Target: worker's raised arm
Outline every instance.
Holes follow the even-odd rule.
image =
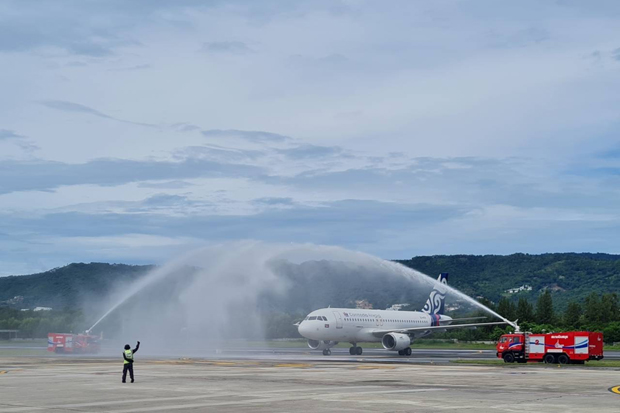
[[[136,348],[132,350],[133,353],[137,352],[140,346],[140,341],[137,341],[137,343]]]

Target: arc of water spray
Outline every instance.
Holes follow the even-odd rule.
[[[511,321],[463,293],[448,285],[442,284],[425,274],[418,271],[397,263],[381,259],[365,253],[349,251],[338,247],[331,247],[319,246],[313,245],[319,254],[323,253],[327,255],[338,253],[352,258],[368,260],[380,266],[386,267],[399,273],[404,277],[414,280],[421,279],[425,281],[433,287],[440,287],[447,290],[457,297],[481,309],[486,312],[495,316],[514,328],[517,333],[519,328],[516,321]],[[193,251],[174,261],[157,269],[150,274],[138,281],[126,291],[121,298],[86,331],[91,332],[97,325],[126,301],[147,286],[166,277],[170,273],[168,269],[197,253]],[[281,245],[273,245],[280,248],[279,254],[274,255],[284,256],[288,253],[294,255],[304,249],[309,247],[309,245],[297,244],[290,244],[285,246]],[[238,243],[237,249],[250,249],[262,244],[259,242]],[[231,244],[226,248],[232,248]]]

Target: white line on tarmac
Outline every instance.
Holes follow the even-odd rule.
[[[170,401],[197,400],[218,397],[232,397],[239,396],[239,393],[225,393],[219,392],[214,394],[202,395],[182,396],[160,397],[154,397],[139,399],[131,399],[95,402],[66,404],[47,406],[29,406],[4,408],[0,409],[0,413],[14,413],[38,410],[57,409],[65,409],[87,407],[101,407],[119,405],[125,405],[129,403],[159,402]],[[257,397],[262,400],[261,395],[269,394],[288,393],[299,393],[299,389],[278,389],[276,390],[267,390],[243,394],[242,397]],[[369,388],[379,388],[383,386],[367,385],[369,386],[352,386],[343,388],[354,390],[351,394],[360,393],[380,393],[373,391],[368,391]],[[304,388],[304,391],[327,391],[333,389],[333,386],[326,386],[310,388]],[[157,410],[166,410],[169,406],[162,409],[155,407],[146,409],[144,411]],[[175,391],[172,389],[162,389],[147,388],[148,390]],[[146,388],[137,386],[136,390],[143,390]],[[118,387],[109,387],[110,390],[118,390]],[[210,405],[214,403],[208,403],[203,406]],[[294,399],[300,399],[296,395]],[[413,390],[403,390],[408,392]],[[180,405],[184,407],[189,405]],[[134,411],[143,411],[138,409]]]
[[[227,406],[265,404],[314,399],[323,401],[327,398],[335,398],[340,400],[344,397],[350,397],[356,393],[331,393],[307,395],[298,394],[293,397],[267,398],[252,399],[248,400],[232,401],[208,403],[199,403],[174,406],[148,407],[114,411],[114,413],[133,413],[157,411],[179,410],[186,409],[191,409],[207,407],[220,407]],[[389,393],[394,391],[368,391],[364,390],[363,392],[357,392],[365,395],[372,394]],[[419,390],[421,389],[412,389],[408,392],[428,391],[429,389]]]

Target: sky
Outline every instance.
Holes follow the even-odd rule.
[[[393,260],[433,254],[493,254],[561,252],[620,252],[620,2],[563,0],[476,1],[244,0],[218,1],[100,0],[3,0],[0,9],[0,275],[36,273],[73,262],[161,263],[195,248],[239,239],[336,245]]]

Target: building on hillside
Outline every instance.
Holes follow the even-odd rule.
[[[365,300],[356,300],[355,302],[357,310],[358,309],[373,309],[373,307],[371,303],[364,299]]]
[[[17,305],[23,303],[24,299],[24,297],[22,296],[16,296],[11,299],[9,299],[5,301],[0,301],[0,304],[5,304],[11,306]]]
[[[404,307],[410,305],[407,303],[401,303],[397,304],[394,304],[385,310],[394,311],[399,311]]]
[[[509,294],[513,294],[518,293],[524,291],[531,291],[532,289],[533,288],[529,285],[526,284],[519,287],[506,290],[505,292]]]
[[[445,306],[445,310],[448,312],[460,310],[462,306],[456,303],[455,304],[447,305]]]

